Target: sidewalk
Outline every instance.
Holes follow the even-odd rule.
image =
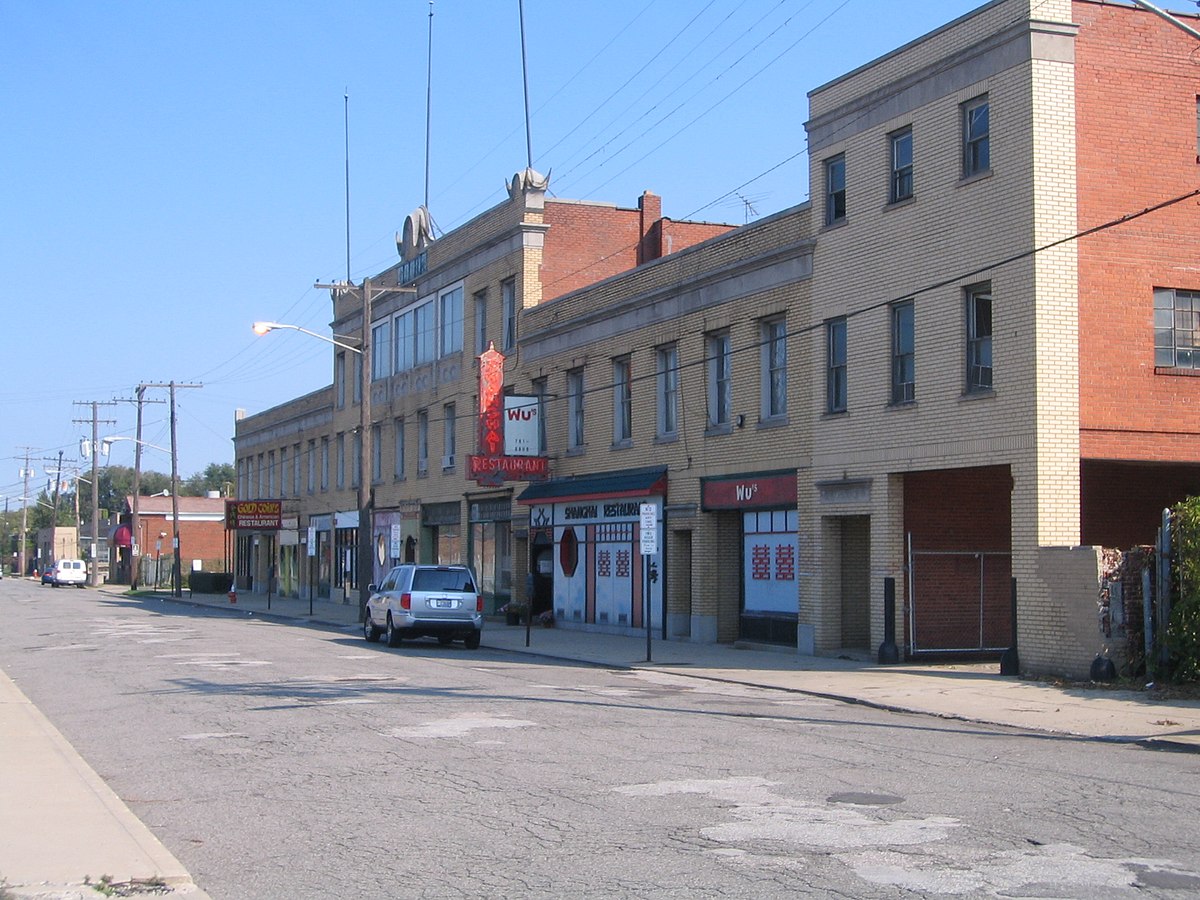
[[[1151,693],[1086,686],[1063,686],[999,675],[999,663],[944,665],[905,664],[882,667],[870,661],[801,656],[778,647],[716,645],[652,639],[648,663],[646,638],[592,633],[564,627],[531,629],[519,628],[489,619],[481,640],[484,647],[617,668],[649,669],[687,677],[777,689],[887,709],[1042,732],[1200,751],[1200,701],[1158,699]],[[353,630],[358,630],[358,606],[239,593],[235,605],[224,595],[185,595],[181,602],[228,608],[236,614],[267,616]],[[169,600],[168,592],[156,595]]]

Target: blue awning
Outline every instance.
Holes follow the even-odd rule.
[[[556,479],[531,484],[517,498],[518,502],[527,504],[560,502],[611,497],[624,497],[666,495],[668,467],[658,466],[635,469],[626,469],[605,473],[582,475]]]

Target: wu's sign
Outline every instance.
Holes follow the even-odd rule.
[[[537,396],[516,396],[510,395],[504,397],[504,426],[505,454],[512,456],[537,456],[539,451],[540,419],[539,403]]]

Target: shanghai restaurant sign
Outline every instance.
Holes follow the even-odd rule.
[[[507,481],[543,480],[548,474],[548,458],[538,455],[540,427],[540,408],[536,397],[505,396],[503,392],[503,368],[505,357],[491,345],[479,358],[479,397],[478,454],[468,457],[468,477],[481,485],[497,485]]]
[[[225,506],[226,530],[240,529],[265,530],[280,530],[282,521],[282,502],[278,500],[227,500]]]

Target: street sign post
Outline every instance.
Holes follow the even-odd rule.
[[[658,520],[657,503],[641,503],[640,508],[640,546],[643,563],[643,587],[644,623],[646,631],[647,662],[652,661],[651,591],[652,585],[650,574],[652,557],[658,554]]]

